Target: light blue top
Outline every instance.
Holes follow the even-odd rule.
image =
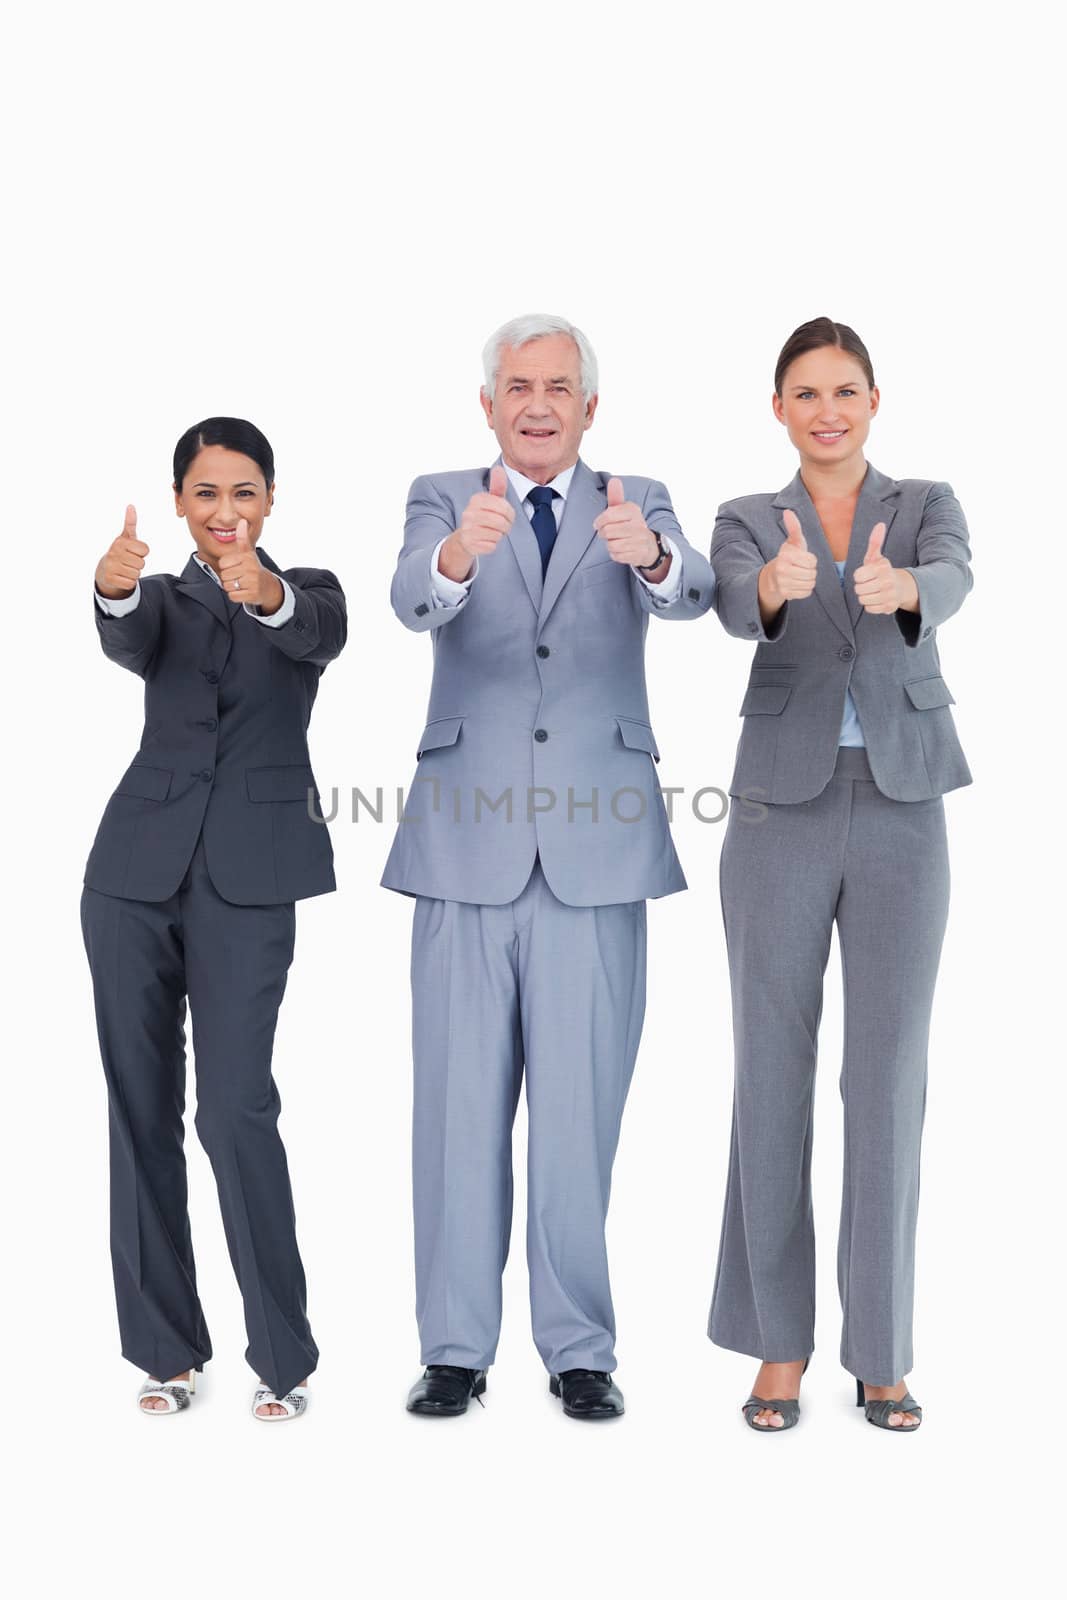
[[[839,738],[839,745],[855,748],[865,748],[865,742],[856,706],[850,691],[846,691],[846,695],[842,723]],[[844,583],[845,560],[834,562],[842,587]]]

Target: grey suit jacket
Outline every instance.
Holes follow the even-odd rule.
[[[433,607],[429,561],[435,544],[458,526],[469,497],[488,487],[487,469],[419,476],[409,492],[405,537],[390,595],[395,612],[408,629],[432,632],[435,662],[426,725],[418,741],[416,774],[381,882],[401,892],[482,904],[504,904],[519,896],[538,852],[551,891],[567,905],[599,905],[663,896],[685,888],[654,769],[659,755],[649,718],[643,659],[648,616],[658,612],[646,588],[626,565],[612,561],[592,522],[606,506],[607,475],[578,461],[544,582],[536,535],[509,482],[508,495],[517,512],[511,529],[491,556],[481,558],[468,598],[454,608]],[[663,484],[633,476],[624,479],[626,495],[640,505],[649,526],[670,536],[681,554],[684,582],[678,599],[658,613],[668,619],[692,620],[709,610],[715,583],[709,563],[684,540]]]
[[[963,512],[948,483],[891,479],[868,466],[856,509],[842,587],[816,512],[799,474],[778,495],[750,495],[723,504],[719,510],[710,551],[717,581],[715,607],[727,631],[758,645],[740,715],[744,720],[730,792],[776,803],[800,803],[820,794],[834,771],[846,689],[852,690],[875,783],[887,797],[910,802],[930,798],[972,782],[949,709],[954,700],[941,673],[935,629],[958,609],[972,586],[967,528]],[[760,620],[756,581],[763,564],[776,556],[785,538],[783,511],[796,511],[808,546],[818,557],[816,591],[803,601],[786,602],[767,633]],[[914,575],[921,600],[919,613],[867,614],[856,599],[852,575],[862,563],[871,531],[879,521],[886,523],[885,557]]]

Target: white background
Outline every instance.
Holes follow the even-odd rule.
[[[419,1595],[739,1594],[749,1586],[829,1596],[1036,1587],[1049,1570],[1047,1476],[1063,1417],[1053,1176],[1062,1164],[1060,896],[1062,265],[1052,226],[1062,198],[1052,43],[1043,5],[577,5],[336,7],[305,3],[37,6],[6,66],[4,489],[6,625],[5,1378],[0,1405],[23,1596],[68,1592],[91,1575],[110,1594]],[[180,571],[190,546],[168,491],[173,441],[204,414],[249,415],[275,444],[279,491],[263,544],[279,563],[330,566],[349,592],[350,644],[323,679],[310,742],[321,788],[406,784],[428,692],[430,643],[401,629],[387,603],[407,486],[415,473],[488,463],[495,448],[477,404],[481,342],[500,321],[526,309],[560,311],[586,329],[601,358],[601,407],[584,453],[591,466],[663,478],[690,539],[706,550],[720,500],[786,483],[796,466],[769,404],[775,354],[794,325],[819,313],[851,323],[869,344],[884,399],[868,455],[887,474],[948,479],[973,527],[975,592],[939,640],[976,784],[948,797],[954,889],[933,1032],[919,1249],[915,1391],[928,1420],[908,1444],[863,1425],[841,1366],[834,1266],[840,1166],[840,983],[835,952],[828,975],[815,1152],[820,1316],[799,1429],[757,1442],[739,1417],[756,1365],[705,1340],[727,1153],[732,1051],[716,871],[722,829],[682,815],[675,832],[691,892],[651,904],[649,1013],[616,1168],[610,1229],[626,1421],[598,1431],[562,1419],[529,1339],[520,1183],[502,1341],[485,1408],[452,1425],[417,1423],[402,1407],[418,1368],[410,1236],[408,900],[377,887],[391,829],[334,824],[340,894],[305,903],[275,1056],[320,1364],[307,1418],[270,1431],[252,1423],[243,1330],[207,1162],[188,1133],[200,1286],[216,1351],[191,1414],[152,1426],[136,1413],[137,1373],[118,1357],[107,1245],[105,1098],[77,913],[83,867],[101,809],[139,743],[141,685],[101,656],[91,619],[90,574],[133,500],[154,570]],[[649,688],[665,783],[727,786],[749,653],[711,618],[685,627],[649,625]]]

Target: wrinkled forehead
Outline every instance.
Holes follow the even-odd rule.
[[[519,377],[528,379],[541,378],[548,383],[560,379],[576,384],[580,378],[580,356],[577,345],[571,336],[566,334],[552,334],[530,340],[519,346],[503,346],[500,352],[498,382]]]

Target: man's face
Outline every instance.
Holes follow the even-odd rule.
[[[546,484],[577,461],[582,434],[591,425],[597,402],[596,394],[585,400],[581,390],[579,350],[570,335],[560,333],[533,339],[517,347],[503,347],[494,395],[481,394],[481,403],[499,443],[504,462],[537,483]]]

